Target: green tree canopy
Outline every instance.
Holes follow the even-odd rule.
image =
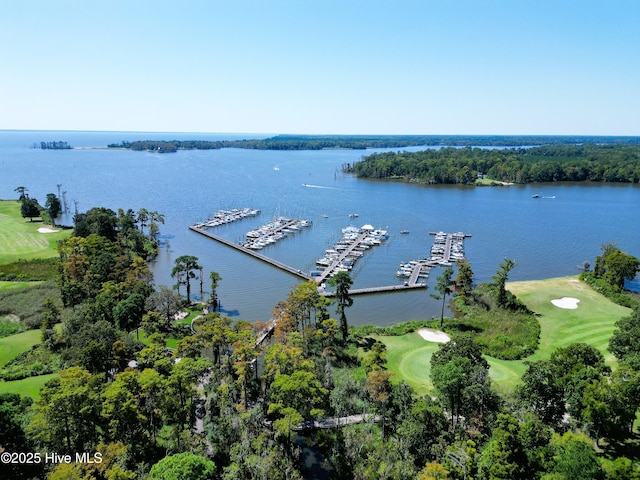
[[[640,261],[638,258],[623,252],[613,244],[609,243],[602,246],[603,254],[595,258],[594,275],[598,278],[602,278],[618,292],[624,290],[625,281],[634,279],[636,275],[640,270]]]
[[[42,214],[40,213],[41,208],[36,199],[32,198],[25,197],[22,201],[21,208],[21,214],[23,218],[29,218],[32,223],[34,217],[38,217]]]
[[[640,308],[635,308],[630,315],[619,320],[614,324],[617,327],[609,341],[609,350],[622,362],[626,363],[636,370],[640,372]]]
[[[190,255],[182,255],[175,259],[173,268],[171,274],[171,276],[176,278],[178,287],[183,284],[186,286],[187,303],[190,303],[191,299],[190,297],[191,293],[191,285],[190,280],[197,277],[195,271],[200,271],[201,267],[198,262],[199,261],[197,257]]]
[[[44,206],[50,217],[52,225],[55,225],[55,219],[58,217],[62,210],[61,203],[57,196],[52,193],[48,193],[46,199]]]
[[[337,311],[340,317],[340,327],[343,339],[346,339],[348,335],[348,327],[345,309],[353,305],[353,300],[349,294],[349,290],[353,282],[348,272],[340,271],[328,280],[329,285],[335,286],[336,288]]]
[[[154,465],[151,469],[149,475],[149,480],[209,480],[215,476],[216,466],[214,462],[203,457],[189,452],[176,454],[167,456]]]

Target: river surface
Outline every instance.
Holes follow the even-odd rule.
[[[298,283],[299,279],[188,230],[189,225],[204,220],[220,209],[251,207],[262,211],[258,216],[216,228],[211,232],[239,242],[246,232],[281,216],[310,219],[314,225],[259,252],[306,272],[314,268],[315,262],[339,238],[342,227],[369,224],[389,231],[389,239],[382,245],[368,250],[351,273],[355,288],[399,284],[395,274],[399,263],[428,256],[433,239],[429,231],[463,232],[473,236],[465,240],[465,251],[478,283],[490,281],[500,262],[509,257],[518,263],[509,280],[537,279],[577,274],[584,261],[593,262],[603,243],[614,242],[625,252],[640,257],[640,186],[611,184],[540,184],[499,187],[424,186],[398,182],[361,180],[341,173],[342,164],[359,160],[363,154],[381,150],[272,151],[229,149],[162,154],[95,148],[125,140],[170,139],[203,139],[207,140],[262,138],[270,135],[96,132],[0,131],[0,199],[18,198],[14,188],[25,185],[30,195],[43,203],[47,193],[57,193],[59,183],[71,210],[85,211],[94,206],[155,210],[165,214],[165,225],[160,225],[163,242],[162,252],[152,266],[156,284],[172,285],[170,273],[175,257],[186,254],[198,257],[205,271],[205,298],[208,294],[210,270],[222,275],[219,291],[224,313],[250,321],[269,319],[271,310]],[[425,290],[354,297],[354,305],[346,311],[349,323],[388,325],[398,321],[439,316],[439,303],[430,296],[440,270],[434,269]],[[41,141],[68,141],[74,150],[41,150],[30,147]],[[191,289],[199,296],[198,281]]]

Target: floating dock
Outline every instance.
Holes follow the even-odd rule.
[[[348,255],[352,253],[368,236],[370,232],[364,232],[359,234],[357,238],[348,246],[348,248],[341,253],[335,258],[331,264],[322,271],[320,275],[313,278],[318,284],[322,284],[329,276],[333,274],[336,269]]]

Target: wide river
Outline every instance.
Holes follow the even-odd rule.
[[[83,211],[95,206],[155,210],[165,214],[162,251],[153,268],[156,284],[172,285],[170,273],[175,257],[187,254],[198,257],[205,270],[205,297],[208,290],[209,271],[217,271],[222,276],[219,291],[225,313],[250,321],[268,319],[272,309],[300,281],[294,277],[188,230],[189,225],[205,219],[219,209],[251,207],[262,211],[259,216],[219,227],[211,232],[237,242],[250,230],[281,216],[309,219],[313,226],[264,249],[260,253],[308,272],[327,248],[331,248],[345,226],[369,224],[389,231],[389,239],[382,245],[368,250],[352,272],[354,288],[398,284],[395,273],[400,263],[428,256],[433,239],[431,231],[463,232],[473,236],[465,240],[465,251],[478,283],[489,281],[504,257],[518,262],[509,280],[537,279],[577,274],[584,261],[593,262],[603,243],[614,242],[626,252],[640,257],[640,185],[607,184],[542,184],[500,187],[419,186],[405,183],[361,180],[340,173],[342,163],[358,161],[365,152],[346,150],[304,151],[271,151],[230,149],[159,154],[96,148],[124,140],[159,139],[226,139],[259,138],[267,135],[101,132],[0,131],[0,199],[18,198],[14,188],[25,185],[29,194],[43,203],[47,193],[65,192],[69,209]],[[431,288],[398,293],[357,296],[347,314],[350,323],[387,325],[399,321],[439,315],[439,303],[430,296],[440,270],[434,269],[428,282]],[[67,141],[75,148],[71,150],[43,150],[30,148],[41,141]],[[199,296],[197,281],[192,290]]]

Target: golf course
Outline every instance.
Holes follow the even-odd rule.
[[[608,365],[614,367],[617,361],[608,350],[608,342],[615,328],[616,321],[630,314],[631,310],[613,303],[574,276],[541,280],[513,282],[507,284],[507,289],[519,298],[530,310],[536,314],[541,326],[540,342],[537,350],[524,360],[510,361],[486,357],[490,367],[490,375],[497,389],[504,392],[512,391],[519,381],[526,369],[525,360],[532,361],[548,358],[555,349],[574,343],[582,342],[591,345],[602,352]],[[404,381],[411,385],[419,394],[428,393],[432,388],[430,377],[430,357],[438,348],[438,343],[426,341],[419,333],[414,332],[400,336],[375,336],[387,346],[388,370],[393,372],[395,381]]]
[[[41,220],[36,219],[32,222],[21,217],[20,203],[13,200],[0,200],[0,264],[4,264],[24,260],[57,257],[56,241],[70,236],[70,230],[64,230],[53,228],[49,225],[44,225]]]
[[[20,203],[14,200],[0,200],[0,265],[17,264],[22,271],[32,271],[33,267],[28,261],[58,257],[57,241],[68,237],[71,231],[56,228],[43,224],[42,220],[35,218],[31,221],[21,217]],[[42,334],[39,328],[0,338],[0,368],[17,356],[41,342]],[[40,388],[56,374],[48,374],[11,381],[0,381],[0,393],[19,393],[37,398]],[[19,292],[34,286],[42,282],[14,281],[0,281],[0,292]],[[19,316],[13,315],[4,316],[0,312],[0,321],[12,322],[21,320]],[[34,268],[38,269],[43,266],[36,264]],[[18,273],[17,278],[21,278]]]

